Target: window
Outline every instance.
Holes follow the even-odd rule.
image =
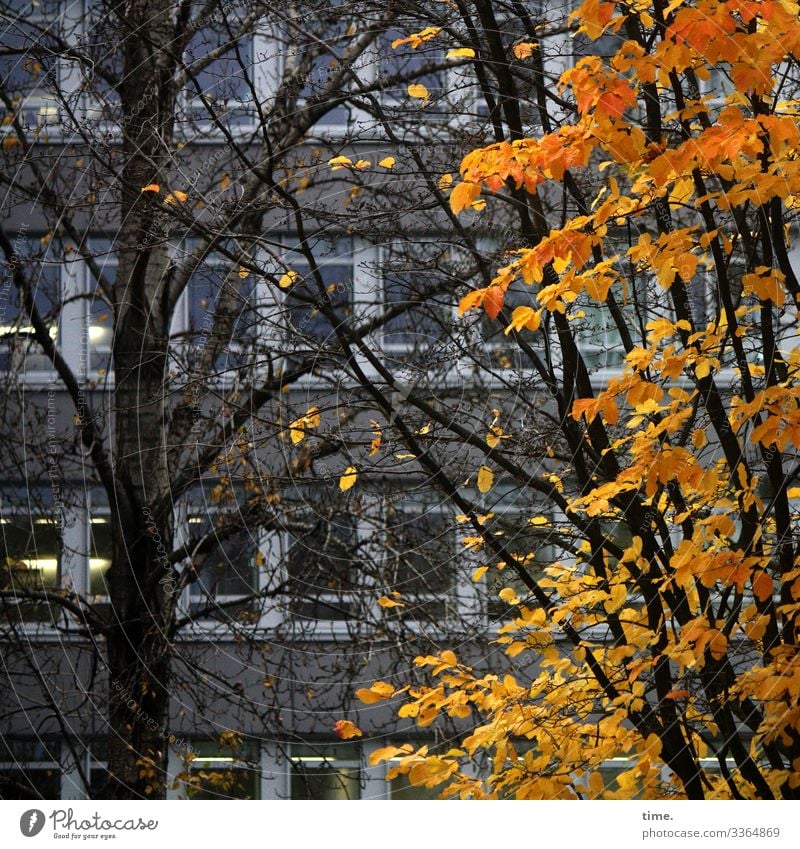
[[[52,370],[52,363],[35,340],[33,327],[13,277],[16,270],[21,270],[30,287],[34,303],[41,317],[50,328],[50,336],[55,341],[58,336],[58,323],[60,284],[60,264],[48,256],[47,247],[43,247],[38,240],[29,239],[21,232],[13,242],[15,254],[11,264],[4,257],[0,264],[0,369],[7,371],[36,372]]]
[[[109,777],[107,762],[107,745],[105,740],[95,740],[87,751],[88,763],[89,798],[93,799],[100,798],[107,786]]]
[[[15,613],[26,620],[51,621],[58,611],[56,606],[27,599],[26,594],[56,589],[59,585],[60,530],[53,518],[34,518],[28,515],[4,516],[0,521],[0,588],[15,592],[11,600],[5,600],[5,609],[8,614]]]
[[[391,112],[418,111],[423,108],[426,119],[434,118],[445,119],[452,117],[452,113],[445,100],[448,90],[448,73],[446,68],[434,69],[445,64],[444,53],[440,40],[435,38],[423,43],[414,50],[409,43],[399,44],[393,48],[391,44],[426,26],[417,22],[408,22],[390,29],[377,40],[376,48],[378,59],[378,81],[388,83],[382,94],[382,101]],[[429,95],[426,101],[409,97],[407,90],[409,83],[424,85]]]
[[[290,341],[297,342],[302,349],[310,343],[336,342],[335,329],[352,315],[353,283],[353,247],[350,239],[337,239],[332,244],[319,239],[312,239],[309,245],[316,263],[319,280],[313,273],[306,258],[297,246],[285,252],[283,260],[288,270],[297,274],[294,284],[288,289],[285,300],[287,329]],[[334,314],[333,320],[324,315],[323,310],[332,310]]]
[[[391,800],[438,800],[444,785],[440,785],[432,788],[412,785],[407,774],[399,774],[389,782],[390,786],[389,796]],[[387,765],[391,768],[392,762]]]
[[[60,747],[58,743],[47,743],[41,740],[23,740],[0,737],[0,800],[19,800],[32,799],[57,800],[61,798],[61,790]]]
[[[201,741],[193,744],[194,754],[189,765],[190,778],[186,792],[189,798],[197,800],[216,800],[225,799],[256,800],[260,798],[260,768],[258,762],[258,746],[252,743],[243,742],[232,745]]]
[[[258,325],[256,310],[256,279],[244,269],[237,269],[236,263],[221,252],[208,252],[191,277],[185,292],[187,339],[185,350],[187,365],[190,369],[194,361],[202,357],[207,344],[215,344],[213,333],[216,320],[224,317],[230,321],[230,330],[226,335],[223,348],[215,358],[214,369],[219,377],[250,364],[256,355],[255,341]],[[230,254],[240,256],[239,249],[230,244]],[[190,242],[188,247],[191,251],[194,247]]]
[[[452,517],[437,505],[400,503],[388,505],[386,517],[386,544],[385,593],[400,593],[399,601],[405,606],[389,608],[385,611],[387,616],[414,620],[442,622],[454,614],[456,602],[456,572],[457,550]]]
[[[110,371],[112,363],[113,317],[111,307],[100,287],[87,267],[88,319],[88,371],[102,375]],[[115,248],[110,240],[97,239],[92,241],[92,254],[106,283],[110,286],[114,285],[118,271],[118,256]]]
[[[614,758],[604,762],[597,768],[589,773],[587,777],[590,790],[588,798],[614,798],[614,794],[624,791],[621,798],[642,799],[646,795],[641,775],[634,772],[635,762],[628,758]],[[593,779],[593,775],[599,776],[599,780]]]
[[[355,598],[354,593],[359,575],[363,572],[358,561],[358,533],[355,517],[343,511],[334,511],[327,515],[309,516],[305,530],[295,529],[290,533],[287,560],[291,611],[299,621],[305,620],[312,623],[318,621],[347,620],[353,615]]]
[[[532,510],[531,514],[502,515],[492,521],[491,530],[496,533],[503,533],[502,539],[508,550],[520,560],[534,581],[544,577],[544,568],[557,561],[557,546],[548,539],[550,524],[533,525],[528,520],[535,517]],[[504,588],[511,588],[519,599],[524,599],[529,596],[530,591],[512,565],[496,563],[490,568],[487,578],[488,613],[491,624],[503,622],[514,616],[516,608],[498,596]],[[546,512],[542,519],[549,523],[550,519]],[[536,510],[539,516],[543,515],[541,510]]]
[[[304,84],[301,88],[298,99],[298,112],[302,111],[308,101],[318,97],[328,86],[332,78],[340,76],[343,71],[343,63],[334,55],[326,50],[316,55],[312,54],[320,49],[316,44],[306,46],[307,57],[299,57],[302,65],[308,65],[309,69],[303,76]],[[350,123],[352,107],[345,103],[340,103],[329,110],[321,120],[322,125],[340,126],[345,127]],[[342,81],[342,86],[346,88],[351,81],[346,71]]]
[[[346,743],[321,745],[305,744],[292,744],[290,756],[290,799],[317,800],[356,800],[360,798],[361,775],[359,749],[358,745]]]
[[[258,591],[258,577],[256,565],[257,539],[247,530],[238,531],[230,535],[224,534],[224,525],[215,523],[213,515],[196,516],[189,517],[189,535],[194,539],[216,534],[219,527],[219,535],[211,552],[195,557],[196,580],[189,585],[190,613],[224,621],[252,618],[255,606],[252,600],[242,601],[242,597],[250,596]]]
[[[452,247],[428,241],[387,246],[383,252],[383,268],[384,306],[388,308],[396,306],[409,308],[386,323],[383,330],[383,347],[389,352],[416,351],[424,350],[447,337],[453,326],[453,288],[459,272]]]
[[[576,299],[570,310],[575,326],[577,345],[589,371],[621,368],[624,361],[625,353],[618,327],[607,304],[590,298],[586,292]],[[646,322],[654,318],[654,311],[663,298],[648,297],[650,284],[638,276],[632,286],[629,279],[621,286],[615,285],[611,290],[623,317],[624,322],[634,342],[641,337]]]
[[[89,553],[89,593],[93,596],[108,596],[105,577],[112,561],[112,527],[109,517],[99,517],[95,515],[91,517],[89,528],[90,542]]]
[[[62,25],[61,0],[4,0],[0,15],[0,89],[11,100],[25,128],[32,128],[57,121],[58,110],[52,90],[59,80],[59,63],[54,40],[60,34]],[[5,104],[0,102],[0,114],[5,113]]]
[[[239,35],[246,12],[242,9],[237,10],[235,4],[222,6],[213,12],[208,21],[196,32],[186,48],[184,60],[187,68],[217,51],[222,50],[187,82],[185,113],[190,120],[201,124],[220,123],[231,126],[247,123],[251,120],[252,110],[248,108],[253,80],[254,55],[252,34]]]

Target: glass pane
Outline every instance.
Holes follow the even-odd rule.
[[[416,344],[423,348],[444,337],[452,323],[453,312],[452,287],[448,286],[448,281],[460,280],[459,269],[448,246],[425,242],[412,246],[393,247],[388,250],[383,268],[384,306],[408,305],[409,309],[388,321],[384,326],[384,344],[391,346],[412,346]]]
[[[231,330],[224,341],[224,349],[215,362],[215,367],[220,374],[240,364],[252,350],[252,336],[257,330],[254,306],[255,281],[252,275],[246,278],[236,277],[233,286],[228,278],[232,265],[228,259],[215,259],[204,262],[190,279],[187,291],[189,330],[195,341],[190,353],[190,359],[200,356],[212,333],[216,318],[227,314],[231,322]]]
[[[56,767],[45,769],[0,769],[0,800],[19,800],[32,799],[57,800],[61,798],[61,771]]]
[[[447,616],[455,600],[455,542],[451,518],[436,510],[420,511],[391,507],[387,511],[387,528],[386,539],[387,553],[386,590],[400,592],[405,607],[392,608],[388,615],[410,616],[421,619],[439,619]]]
[[[352,605],[343,594],[354,589],[357,576],[360,570],[355,558],[358,539],[354,518],[345,514],[335,514],[331,517],[310,517],[307,532],[295,532],[291,535],[287,561],[290,586],[292,612],[310,620],[334,620],[345,619],[350,616]]]
[[[408,37],[410,33],[423,27],[409,22],[409,28],[399,27],[388,30],[378,42],[378,48],[380,59],[380,75],[382,79],[397,78],[397,81],[385,92],[391,97],[401,100],[407,99],[407,86],[409,80],[425,86],[432,98],[446,91],[446,70],[434,71],[428,69],[443,62],[444,52],[435,38],[420,45],[415,49],[408,43],[392,47],[393,42]]]
[[[260,795],[260,771],[257,765],[257,747],[250,742],[244,741],[233,747],[210,741],[198,741],[193,744],[194,759],[191,764],[190,772],[198,783],[194,783],[187,789],[187,795],[192,799],[208,800],[213,799],[258,799]]]
[[[2,585],[7,588],[48,589],[58,586],[59,531],[53,520],[22,518],[19,519],[3,519],[0,525],[2,544],[0,549],[2,568]]]
[[[260,780],[260,773],[257,769],[244,767],[225,767],[213,768],[198,770],[193,768],[190,773],[200,781],[196,788],[189,791],[190,798],[197,800],[215,800],[226,799],[255,800],[259,798]]]
[[[52,364],[35,341],[33,329],[28,312],[24,309],[20,295],[7,262],[3,259],[0,263],[0,368],[7,369],[17,366],[26,370],[49,370]],[[40,315],[50,327],[51,338],[56,339],[58,332],[58,316],[60,264],[44,256],[37,240],[29,240],[18,236],[13,243],[17,258],[17,265],[30,285],[34,303]]]
[[[196,597],[208,595],[212,597],[246,595],[255,592],[257,588],[255,561],[257,542],[250,532],[244,531],[218,540],[215,548],[203,557],[197,569],[198,579],[191,587],[191,596]],[[193,537],[209,533],[214,529],[210,517],[196,517],[190,521],[190,531]]]
[[[427,788],[423,786],[415,786],[411,784],[407,775],[399,775],[390,781],[390,798],[393,800],[438,800],[442,787]]]
[[[351,314],[352,288],[352,265],[343,263],[333,263],[322,265],[317,269],[325,291],[324,295],[320,294],[316,279],[312,275],[308,266],[298,263],[293,268],[298,274],[300,278],[288,293],[286,299],[290,322],[294,331],[303,336],[322,341],[335,338],[335,329]],[[336,320],[332,321],[323,313],[322,309],[333,309]]]
[[[112,552],[112,527],[109,519],[101,519],[93,518],[90,525],[90,551],[89,566],[90,574],[89,581],[91,595],[107,595],[105,580],[105,575],[111,564]]]
[[[291,798],[306,800],[356,800],[360,798],[360,774],[358,768],[352,767],[337,769],[327,766],[308,765],[304,763],[293,763],[291,777]]]
[[[506,522],[495,522],[494,530],[503,530],[505,537],[505,543],[509,551],[523,563],[529,575],[535,580],[544,576],[544,568],[557,560],[557,548],[540,533],[536,533],[527,523],[527,518],[519,519],[519,526]],[[503,588],[512,588],[520,599],[524,599],[531,593],[511,564],[500,569],[495,565],[490,570],[487,576],[488,614],[492,622],[507,620],[515,616],[516,608],[497,596]]]

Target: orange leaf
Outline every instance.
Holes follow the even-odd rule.
[[[497,318],[503,306],[505,294],[499,287],[495,286],[489,288],[486,292],[483,303],[484,308],[488,316],[493,319]]]
[[[773,580],[765,571],[759,570],[752,579],[752,587],[755,597],[760,601],[766,601],[772,597],[774,588]]]
[[[362,732],[350,720],[339,720],[333,725],[333,730],[337,737],[344,740],[361,737],[363,736]]]

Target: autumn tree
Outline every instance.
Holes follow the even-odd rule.
[[[527,400],[537,399],[553,427],[538,434],[542,452],[530,451],[526,426],[499,408],[481,432],[462,426],[423,394],[408,392],[404,399],[437,429],[433,439],[408,424],[401,410],[393,419],[394,430],[418,465],[460,510],[466,552],[480,559],[474,582],[498,584],[506,612],[497,639],[507,657],[491,670],[475,665],[459,647],[418,657],[426,682],[381,681],[358,692],[367,714],[387,701],[423,729],[461,721],[462,734],[442,748],[394,745],[376,754],[412,782],[454,796],[542,798],[675,798],[794,799],[800,791],[800,691],[796,674],[800,573],[797,559],[799,357],[795,342],[799,290],[794,253],[798,183],[798,6],[785,0],[650,3],[586,1],[572,16],[579,38],[596,47],[562,72],[557,90],[533,87],[539,127],[526,133],[518,89],[525,73],[542,80],[547,39],[521,4],[514,4],[522,30],[510,35],[492,24],[492,3],[456,4],[473,39],[466,41],[498,76],[498,96],[491,113],[495,139],[465,155],[449,199],[453,214],[510,210],[508,227],[495,232],[506,255],[495,264],[492,281],[460,298],[459,313],[503,330],[533,378]],[[531,536],[524,548],[509,541],[493,510],[499,485],[513,486],[529,512]],[[436,444],[460,444],[474,476],[466,482],[436,454]],[[611,761],[619,766],[614,783],[606,785],[602,773]],[[374,399],[388,414],[390,398]]]
[[[451,9],[434,3],[177,3],[167,0],[77,3],[7,1],[2,4],[3,277],[0,292],[4,392],[2,634],[10,662],[2,703],[3,737],[21,727],[63,735],[85,788],[87,741],[103,738],[109,785],[91,792],[124,798],[164,795],[168,753],[183,724],[194,731],[263,734],[282,741],[308,732],[283,727],[282,705],[313,700],[311,680],[355,675],[367,637],[407,646],[408,620],[384,568],[413,584],[426,559],[408,560],[410,519],[377,489],[365,494],[355,455],[363,450],[384,465],[376,481],[393,483],[390,426],[367,396],[353,392],[362,367],[342,345],[357,340],[374,353],[393,333],[396,371],[432,379],[446,375],[448,339],[459,338],[445,306],[458,286],[485,273],[469,227],[456,239],[419,241],[420,217],[448,208],[443,165],[473,145],[486,120],[475,102],[469,50],[448,57],[433,38],[455,19]],[[362,629],[350,656],[335,648],[312,672],[295,670],[308,660],[286,648],[330,621]],[[441,353],[412,372],[405,362],[435,339]],[[219,670],[219,633],[238,656],[235,666]],[[404,393],[375,374],[381,394],[404,406]],[[382,534],[384,507],[392,507],[393,534]],[[30,703],[42,710],[42,721],[29,719]]]

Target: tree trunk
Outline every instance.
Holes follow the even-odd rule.
[[[118,276],[114,284],[115,334],[113,342],[115,470],[113,554],[108,583],[112,610],[107,644],[109,684],[108,762],[111,775],[109,795],[114,798],[157,798],[165,796],[171,663],[170,632],[173,619],[172,571],[168,558],[174,540],[166,446],[168,339],[172,311],[163,298],[170,264],[162,193],[141,189],[154,184],[166,188],[175,117],[174,58],[183,52],[167,0],[133,0],[125,5],[120,21],[125,57],[121,93],[123,124]]]

